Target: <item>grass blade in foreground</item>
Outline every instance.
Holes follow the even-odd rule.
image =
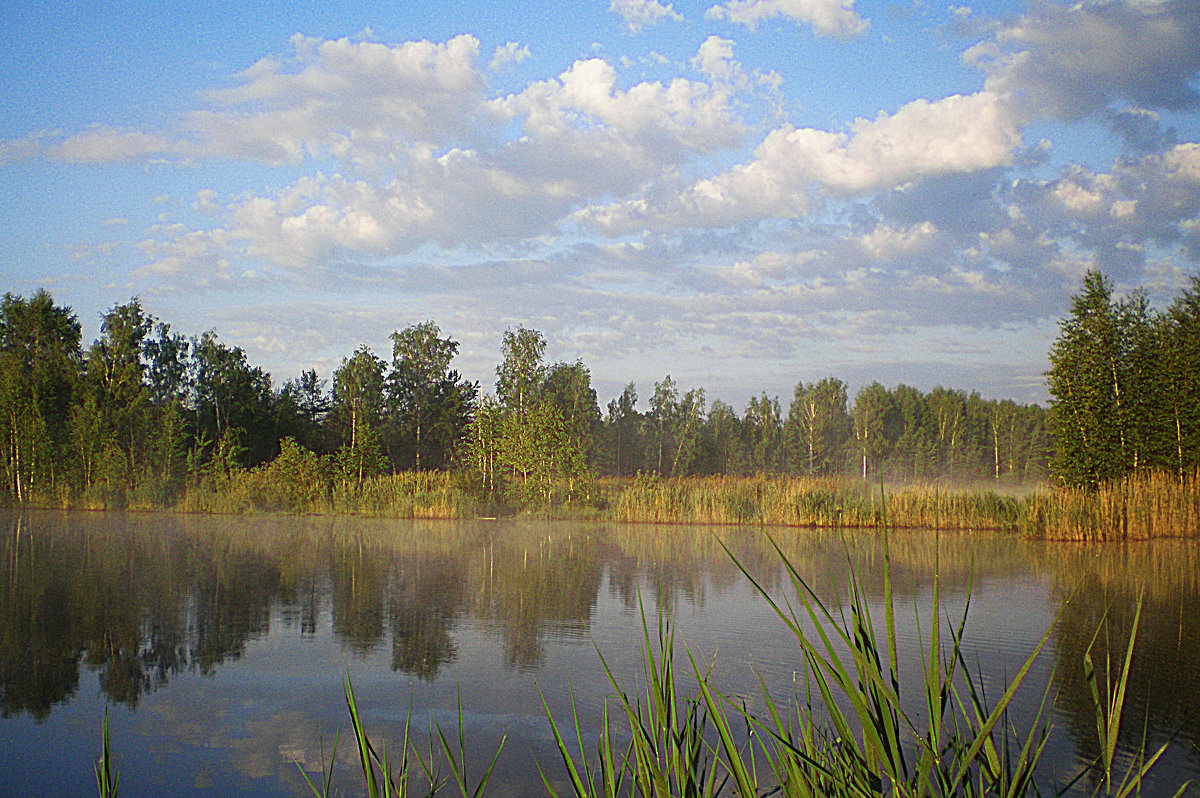
[[[94,766],[98,795],[102,798],[116,798],[118,794],[120,767],[114,773],[112,768],[113,764],[109,736],[108,712],[106,707],[104,718],[102,723],[101,748],[99,756]]]

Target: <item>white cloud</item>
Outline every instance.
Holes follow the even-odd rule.
[[[723,18],[753,28],[761,21],[779,16],[798,22],[812,25],[816,33],[826,36],[847,38],[861,34],[869,25],[854,9],[855,0],[730,0],[726,4],[710,7],[706,13],[707,18]]]
[[[481,103],[484,82],[476,64],[479,42],[471,35],[461,35],[442,43],[415,41],[392,45],[343,39],[326,41],[293,36],[293,55],[290,59],[264,58],[238,75],[234,86],[206,93],[211,106],[186,114],[178,131],[168,134],[102,127],[68,136],[48,144],[38,141],[45,156],[73,162],[114,162],[162,156],[193,161],[211,159],[259,160],[274,164],[300,162],[309,157],[331,157],[360,166],[396,163],[408,150],[472,130],[471,115]],[[24,149],[11,142],[4,145],[15,154]],[[520,49],[510,55],[519,60]]]
[[[177,154],[184,149],[183,145],[164,137],[133,130],[122,130],[104,127],[69,136],[48,148],[49,157],[77,163],[101,163],[144,159],[150,156]]]
[[[192,206],[193,210],[202,213],[215,213],[219,208],[217,202],[218,196],[217,192],[211,189],[202,189],[197,191],[193,199]]]
[[[637,32],[644,28],[665,20],[681,21],[683,17],[675,11],[671,3],[664,4],[654,0],[610,0],[610,10],[622,17],[630,31]]]
[[[1077,120],[1108,108],[1112,103],[1127,104],[1143,109],[1193,109],[1200,104],[1195,78],[1200,66],[1200,4],[1189,0],[1183,2],[1135,0],[1116,0],[1109,2],[1079,2],[1065,7],[1047,3],[1035,5],[1033,11],[1002,25],[994,37],[967,51],[964,59],[982,66],[988,74],[987,88],[1016,95],[1028,102],[1030,114]]]
[[[701,45],[691,61],[692,65],[716,84],[744,91],[756,86],[766,87],[772,96],[773,102],[778,102],[777,94],[783,79],[777,72],[756,70],[748,72],[734,56],[733,49],[734,41],[711,34]]]
[[[420,246],[501,246],[560,234],[571,213],[599,196],[626,196],[640,185],[662,181],[695,153],[708,153],[739,143],[746,129],[731,110],[728,89],[679,78],[666,83],[642,82],[622,90],[614,67],[599,58],[577,62],[555,79],[535,82],[520,92],[470,106],[478,78],[470,65],[477,43],[464,36],[442,46],[363,48],[348,42],[295,41],[300,67],[287,72],[276,62],[261,62],[242,76],[242,86],[220,93],[220,101],[238,104],[233,122],[220,126],[223,141],[271,160],[292,160],[327,145],[338,169],[332,175],[309,174],[271,195],[248,196],[222,210],[210,189],[197,193],[192,204],[197,211],[225,213],[224,225],[210,235],[163,229],[158,245],[143,248],[162,273],[188,275],[187,262],[194,261],[199,270],[222,268],[240,258],[287,270],[304,269],[337,258],[380,259],[409,252]],[[463,106],[456,123],[430,122],[409,114],[409,103],[424,91],[447,82],[461,89],[457,99],[436,101]],[[395,93],[349,81],[351,76],[385,72],[407,74],[414,63],[424,63],[424,88]],[[344,109],[352,99],[378,95],[396,103],[377,121],[370,111]],[[522,125],[522,136],[500,135],[510,120]],[[439,142],[416,143],[418,135],[439,135]],[[385,168],[369,168],[372,155],[384,158]],[[435,127],[466,126],[460,135]],[[230,248],[222,259],[212,257],[221,246]],[[446,145],[457,138],[479,146]],[[332,124],[345,111],[341,126]]]
[[[642,82],[623,92],[617,86],[617,75],[612,66],[602,59],[590,59],[576,62],[556,79],[533,83],[522,92],[495,101],[490,105],[495,113],[508,118],[523,117],[526,132],[534,137],[553,138],[568,130],[584,130],[598,123],[631,143],[676,149],[682,147],[706,152],[736,143],[746,131],[730,110],[728,95],[705,84],[677,78],[668,83]]]
[[[38,159],[43,153],[39,135],[29,135],[18,139],[0,140],[0,164]]]
[[[240,84],[207,95],[220,110],[199,110],[190,115],[186,123],[210,157],[254,158],[274,162],[295,162],[307,155],[331,155],[347,161],[375,156],[389,158],[406,147],[432,142],[469,130],[469,117],[482,98],[483,79],[476,65],[479,43],[472,35],[461,35],[442,43],[415,41],[392,45],[343,39],[328,41],[293,36],[294,58],[286,62],[271,58],[261,60],[239,75]]]
[[[514,41],[509,41],[504,45],[497,47],[494,52],[489,66],[490,70],[497,70],[509,64],[524,62],[532,55],[527,45],[521,45]]]
[[[933,222],[925,221],[905,228],[898,228],[886,225],[878,227],[861,237],[857,243],[862,250],[870,259],[881,262],[893,262],[926,255],[935,249],[939,232]]]
[[[1022,136],[1005,98],[989,91],[970,95],[956,95],[934,102],[917,99],[893,113],[856,121],[848,133],[785,126],[772,131],[754,152],[754,158],[712,178],[700,180],[674,198],[651,201],[644,197],[611,206],[585,209],[578,218],[594,226],[621,234],[645,226],[660,228],[678,225],[722,227],[765,218],[791,218],[809,213],[817,190],[845,196],[879,191],[940,175],[972,173],[1010,164]]]

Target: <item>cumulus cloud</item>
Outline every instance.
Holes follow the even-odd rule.
[[[138,130],[101,127],[46,142],[47,136],[37,142],[44,156],[76,163],[127,161],[159,156],[192,161],[217,159],[258,160],[273,164],[298,163],[309,157],[331,157],[360,165],[401,159],[407,151],[471,131],[470,116],[482,102],[483,79],[477,64],[479,41],[467,34],[442,42],[412,41],[394,45],[348,40],[319,40],[297,35],[291,41],[293,52],[291,58],[264,58],[237,75],[232,86],[206,93],[209,106],[186,114],[176,131],[162,135]],[[510,54],[515,60],[523,57],[519,49]]]
[[[531,84],[522,91],[479,105],[474,116],[479,125],[517,121],[524,133],[517,138],[494,139],[480,147],[413,148],[406,152],[403,166],[383,175],[355,170],[302,177],[274,195],[251,196],[231,205],[219,239],[166,233],[160,246],[145,248],[167,274],[183,274],[186,260],[196,260],[202,269],[221,265],[200,242],[232,247],[236,256],[285,269],[303,269],[338,257],[378,259],[403,254],[429,243],[444,247],[511,245],[534,237],[559,234],[570,213],[597,196],[624,196],[645,182],[663,179],[694,153],[710,152],[739,142],[745,130],[730,109],[728,93],[707,84],[679,78],[667,83],[641,82],[625,90],[618,88],[616,70],[602,59],[578,61],[557,78]],[[196,197],[196,207],[215,211],[215,195],[202,193]]]
[[[1200,105],[1200,96],[1194,83],[1200,64],[1200,5],[1191,0],[1165,0],[1156,3],[1139,0],[1116,0],[1108,2],[1083,2],[1070,5],[1036,4],[1033,11],[1002,24],[993,37],[967,51],[963,58],[986,69],[988,90],[1014,93],[1028,104],[1029,113],[1071,120],[1079,120],[1116,104],[1145,109],[1193,109]]]
[[[778,99],[775,95],[782,84],[782,77],[776,71],[747,70],[734,56],[734,41],[711,34],[701,45],[690,64],[716,84],[720,84],[738,90],[745,91],[757,86],[765,87],[772,96],[774,102]]]
[[[515,42],[509,42],[499,46],[492,54],[492,60],[487,68],[495,70],[511,64],[518,64],[530,57],[529,46]]]
[[[489,94],[486,70],[526,60],[529,48],[511,41],[484,55],[473,36],[396,44],[294,37],[288,55],[261,60],[213,92],[166,133],[109,126],[0,143],[0,159],[47,157],[78,163],[170,159],[189,164],[238,159],[285,165],[272,188],[241,193],[201,175],[167,202],[193,224],[165,215],[138,245],[148,264],[135,276],[158,288],[183,285],[235,290],[274,282],[347,296],[354,291],[424,302],[423,319],[451,306],[489,347],[508,323],[532,323],[553,339],[576,342],[581,355],[651,362],[665,371],[664,348],[699,344],[749,363],[764,357],[793,358],[826,342],[858,336],[867,348],[895,335],[915,342],[932,329],[1032,323],[1056,312],[1084,269],[1099,264],[1132,281],[1200,258],[1200,144],[1185,142],[1161,121],[1194,101],[1195,55],[1181,43],[1195,12],[1182,4],[1035,6],[1026,15],[996,24],[969,58],[986,70],[985,88],[975,93],[918,99],[836,129],[753,118],[782,79],[738,60],[731,39],[708,35],[690,60],[690,78],[630,79],[625,69],[661,74],[679,62],[589,58],[504,94]],[[1097,119],[1122,136],[1123,154],[1108,170],[1068,166],[1048,178],[1054,144],[1023,145],[1023,125],[1046,116]],[[851,36],[866,27],[850,3],[731,0],[709,13],[748,26],[776,16],[803,20],[824,35]],[[668,4],[613,4],[632,27],[678,16]],[[1138,37],[1180,57],[1167,68]],[[1092,53],[1089,36],[1102,40],[1106,53]],[[758,130],[752,152],[743,149],[751,130]],[[268,350],[287,335],[259,341]]]
[[[611,0],[610,10],[620,16],[625,22],[630,31],[637,32],[644,28],[665,20],[681,21],[683,17],[675,11],[671,3],[664,4],[654,0]]]
[[[667,84],[647,81],[623,91],[617,88],[617,72],[602,58],[578,61],[556,79],[533,83],[522,92],[496,100],[490,105],[496,114],[509,118],[523,117],[526,133],[540,137],[553,137],[568,129],[597,123],[620,134],[626,140],[676,148],[680,146],[705,151],[737,143],[745,129],[730,110],[728,96],[704,84],[677,77]]]
[[[825,36],[848,38],[863,33],[869,24],[854,10],[855,0],[731,0],[727,3],[710,7],[705,16],[714,19],[723,18],[753,28],[761,21],[777,17],[783,17],[804,24],[812,25],[816,33]]]
[[[917,99],[893,113],[856,121],[848,133],[786,126],[773,130],[757,148],[752,159],[714,177],[698,181],[677,196],[658,203],[639,198],[619,205],[585,209],[579,216],[584,222],[621,233],[656,220],[659,225],[725,226],[763,218],[789,218],[809,213],[816,190],[846,196],[881,190],[943,174],[975,172],[1010,163],[1021,140],[1021,132],[1005,98],[990,91],[969,95],[956,95],[934,102]]]
[[[1058,225],[1054,231],[1092,249],[1099,260],[1109,263],[1121,276],[1132,277],[1146,263],[1146,246],[1184,246],[1194,259],[1200,252],[1194,248],[1193,226],[1200,215],[1200,143],[1184,143],[1163,152],[1116,164],[1110,173],[1093,173],[1076,166],[1057,180],[1037,184],[1030,189],[1031,209],[1048,224]]]
[[[307,155],[331,155],[349,160],[368,152],[386,156],[407,145],[435,142],[470,129],[469,116],[481,99],[483,81],[477,65],[479,41],[464,33],[443,43],[412,41],[394,45],[348,40],[317,40],[301,36],[293,37],[294,58],[286,61],[273,58],[262,59],[239,75],[237,85],[207,94],[217,110],[196,111],[188,116],[187,125],[211,157],[257,158],[271,162],[295,162]]]

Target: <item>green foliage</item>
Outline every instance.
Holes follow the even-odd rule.
[[[507,415],[502,422],[498,463],[514,475],[509,485],[511,496],[520,504],[552,504],[560,491],[568,501],[578,497],[581,491],[586,492],[590,476],[581,442],[572,438],[562,413],[543,397],[522,420],[514,413]]]
[[[266,509],[300,512],[315,510],[327,503],[332,486],[332,475],[327,461],[299,444],[292,437],[281,440],[281,453],[265,467],[265,487],[260,503]]]
[[[1152,312],[1142,291],[1121,300],[1114,299],[1112,284],[1098,271],[1086,274],[1081,292],[1072,299],[1071,315],[1060,324],[1060,335],[1051,349],[1048,388],[1054,399],[1047,419],[1057,447],[1052,470],[1062,484],[1097,487],[1100,483],[1149,469],[1170,469],[1179,477],[1200,462],[1200,346],[1196,343],[1200,330],[1200,281],[1196,278],[1164,315]]]
[[[516,330],[509,329],[504,333],[501,346],[502,361],[496,370],[497,377],[496,392],[501,403],[507,411],[522,419],[534,406],[540,394],[545,376],[546,369],[542,361],[546,343],[540,332],[519,326]]]
[[[37,493],[52,491],[56,479],[66,475],[56,473],[57,457],[67,446],[67,418],[81,372],[80,325],[68,308],[56,306],[47,291],[39,290],[29,301],[6,292],[0,304],[0,465],[3,471],[5,493],[20,502],[30,501]]]
[[[396,437],[392,460],[397,467],[418,470],[449,467],[453,463],[473,413],[477,386],[449,368],[458,348],[458,342],[440,336],[440,330],[434,322],[428,321],[393,333],[393,367],[386,384],[389,425]]]
[[[335,467],[342,481],[350,485],[359,486],[366,480],[384,473],[387,467],[387,460],[382,448],[381,439],[376,427],[365,419],[361,419],[355,424],[352,436],[337,452],[334,459]]]
[[[239,453],[239,466],[254,466],[270,458],[277,445],[274,435],[272,410],[274,402],[270,376],[260,368],[251,366],[241,348],[224,346],[214,333],[207,332],[191,345],[194,362],[193,402],[198,436],[219,442],[230,428],[237,428],[240,445],[244,447]]]
[[[848,390],[846,384],[840,380],[830,377],[810,385],[801,382],[796,385],[784,430],[784,446],[790,467],[796,472],[810,476],[831,474],[840,470],[843,454],[844,442],[850,438],[852,423],[848,411]]]

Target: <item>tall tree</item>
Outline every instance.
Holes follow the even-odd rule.
[[[715,400],[707,415],[704,436],[705,463],[704,470],[709,473],[733,475],[742,475],[750,471],[750,457],[743,432],[742,424],[732,406],[720,400]]]
[[[498,379],[496,386],[497,396],[507,410],[522,418],[534,407],[540,394],[546,371],[543,361],[546,341],[539,331],[519,327],[515,330],[509,329],[504,333],[501,347],[502,361],[496,371]]]
[[[766,473],[777,473],[783,469],[783,426],[779,399],[770,397],[765,392],[759,397],[750,397],[743,419],[750,449],[751,465],[754,471]]]
[[[543,387],[545,397],[560,413],[564,421],[566,432],[572,446],[583,455],[585,462],[592,463],[595,459],[595,440],[601,421],[596,392],[592,386],[590,372],[580,359],[572,363],[559,362],[550,367],[546,375]]]
[[[693,388],[686,392],[679,401],[673,429],[674,447],[671,462],[671,476],[683,476],[692,472],[699,453],[700,438],[705,422],[705,396],[702,388]]]
[[[648,430],[652,440],[652,447],[648,459],[648,463],[658,475],[664,473],[664,464],[670,465],[670,457],[674,444],[674,436],[676,421],[679,412],[678,389],[669,374],[662,381],[656,383],[654,393],[650,401],[650,411],[647,418]]]
[[[1057,477],[1070,484],[1094,484],[1124,474],[1130,445],[1127,425],[1129,400],[1128,371],[1125,355],[1121,313],[1113,301],[1111,284],[1100,272],[1092,270],[1085,275],[1081,292],[1072,298],[1071,315],[1060,323],[1060,333],[1049,353],[1048,389],[1053,398],[1049,419],[1057,446],[1053,469]]]
[[[828,377],[808,386],[801,382],[796,385],[785,428],[785,442],[792,468],[809,475],[834,473],[840,468],[843,452],[851,434],[852,425],[848,410],[848,392],[846,384],[838,379]]]
[[[609,402],[603,428],[606,467],[617,476],[631,475],[642,466],[642,453],[641,442],[642,415],[636,408],[638,398],[635,384],[631,381],[624,388],[621,394]]]
[[[64,449],[68,438],[68,414],[81,371],[80,324],[68,307],[55,305],[50,294],[41,289],[28,300],[7,292],[0,304],[0,435],[4,439],[0,457],[4,470],[5,490],[19,500],[27,499],[30,490],[53,481],[55,474],[55,453]]]
[[[392,418],[392,425],[400,436],[399,459],[403,465],[418,470],[449,465],[464,435],[474,409],[476,385],[462,378],[449,367],[459,347],[458,342],[442,337],[435,322],[427,321],[392,334],[393,350],[392,369],[387,381],[388,403]]]
[[[226,454],[233,454],[237,449],[236,459],[243,460],[242,465],[256,465],[275,455],[277,448],[272,410],[273,395],[270,376],[260,368],[250,365],[241,347],[229,347],[222,343],[213,332],[207,332],[191,345],[195,384],[194,412],[197,418],[198,435],[209,442],[238,441],[238,446],[226,446]]]
[[[280,434],[285,437],[291,437],[303,447],[313,452],[328,453],[333,448],[327,440],[325,425],[332,407],[332,399],[327,380],[320,378],[315,369],[306,369],[296,378],[286,381],[280,390],[278,400],[280,407]]]
[[[364,345],[359,347],[352,356],[344,360],[334,375],[334,409],[342,428],[343,444],[338,457],[344,473],[358,483],[382,470],[383,457],[378,428],[383,401],[384,363]]]
[[[887,455],[888,445],[888,433],[894,422],[895,416],[895,404],[887,389],[877,382],[872,382],[859,391],[855,398],[852,414],[857,453],[861,461],[861,475],[865,480],[871,473],[871,464],[877,464]]]
[[[154,335],[145,337],[142,344],[145,361],[146,375],[149,386],[151,403],[161,406],[176,400],[186,403],[191,397],[194,362],[189,358],[192,342],[182,334],[172,333],[169,323],[157,322],[154,328]]]
[[[106,432],[111,433],[124,456],[126,471],[124,481],[131,485],[146,455],[147,442],[154,436],[149,411],[150,391],[145,381],[145,366],[143,358],[143,345],[153,326],[153,319],[144,312],[138,298],[123,305],[115,306],[103,316],[100,337],[89,350],[86,372],[88,386],[94,392]]]
[[[1160,342],[1162,378],[1160,382],[1162,406],[1166,425],[1165,438],[1168,442],[1162,464],[1180,475],[1200,464],[1200,277],[1193,276],[1189,285],[1173,303],[1156,325]]]

